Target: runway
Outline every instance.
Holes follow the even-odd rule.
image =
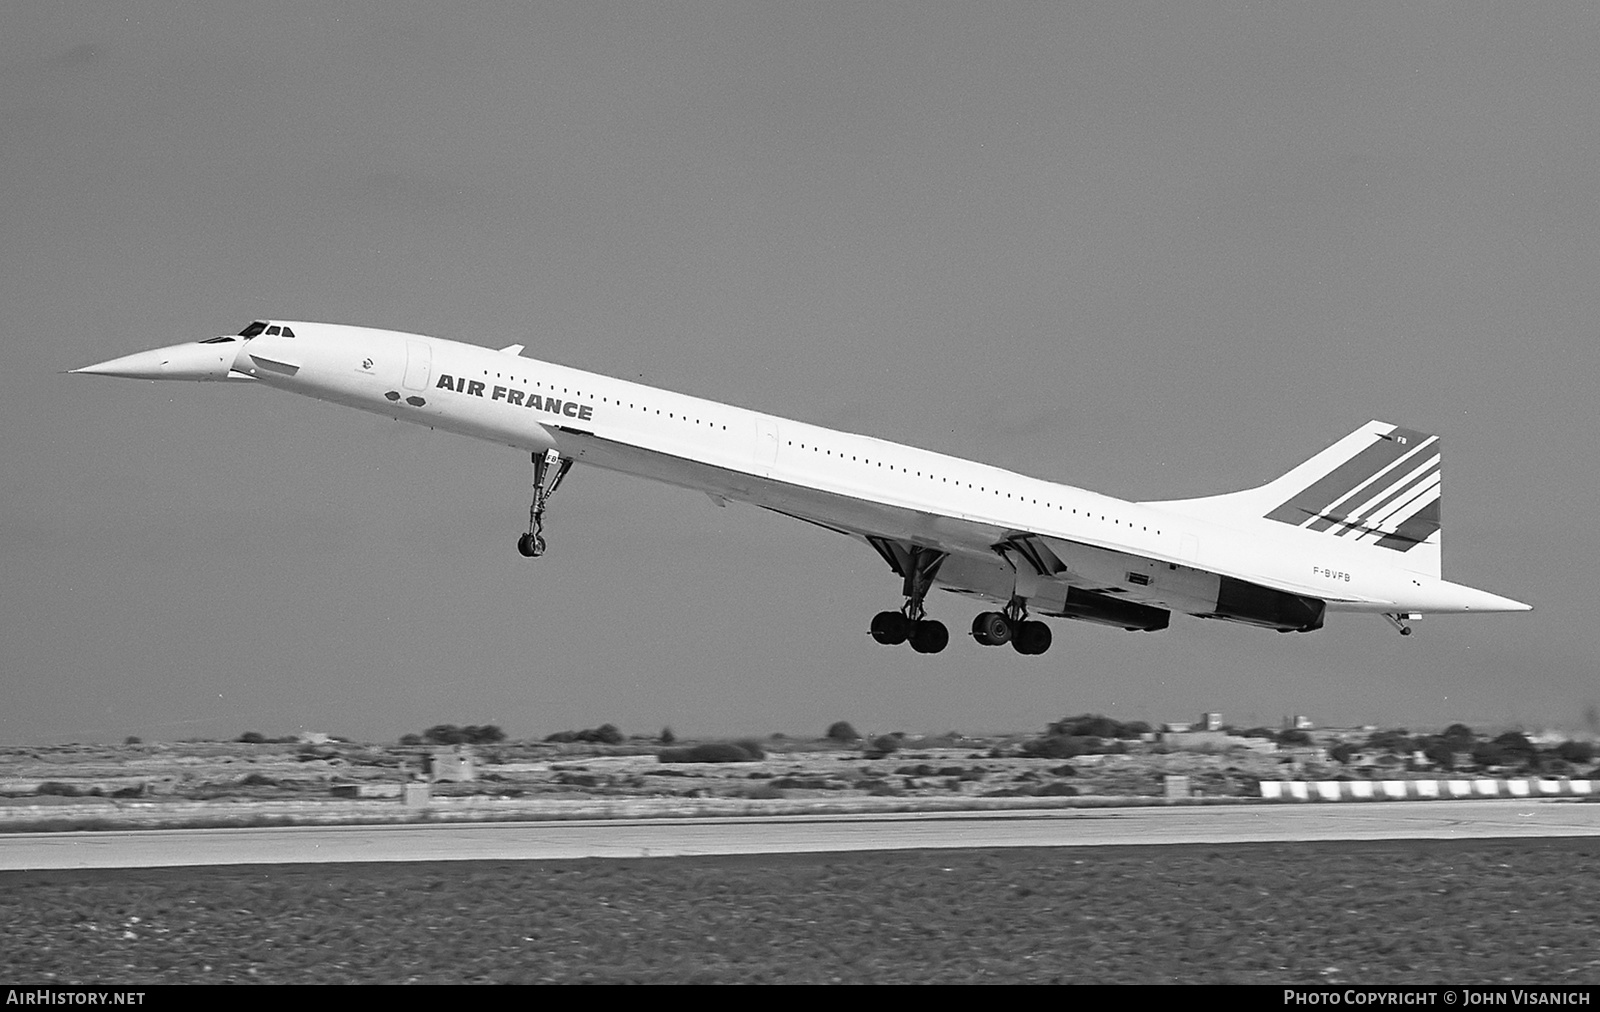
[[[1600,837],[1600,804],[1564,800],[1500,800],[1062,810],[1024,812],[443,824],[0,834],[0,870],[135,868],[233,865],[625,858],[957,848],[1175,845],[1356,840],[1454,840],[1507,838]]]

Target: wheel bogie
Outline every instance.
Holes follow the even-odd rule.
[[[1051,629],[1044,623],[1011,617],[1001,612],[985,612],[977,615],[972,624],[972,635],[981,645],[1003,645],[1009,642],[1018,653],[1026,655],[1042,654],[1048,650],[1052,641]],[[914,651],[925,654],[941,653],[949,643],[949,630],[942,622],[923,618],[913,618],[904,612],[885,611],[877,614],[872,620],[870,632],[876,642],[887,645],[909,642]]]

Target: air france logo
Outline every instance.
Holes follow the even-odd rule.
[[[490,388],[489,400],[504,400],[508,405],[525,407],[586,421],[592,418],[593,406],[529,392],[519,388],[496,385]],[[435,387],[484,398],[486,387],[485,382],[454,377],[441,373]]]

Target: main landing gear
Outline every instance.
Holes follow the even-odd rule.
[[[904,577],[903,591],[907,599],[901,610],[880,612],[872,619],[871,634],[878,643],[891,645],[909,641],[914,651],[926,654],[942,652],[949,642],[949,631],[942,622],[925,618],[924,600],[939,566],[946,557],[945,553],[918,546],[907,549],[893,545],[899,550],[890,555],[885,548],[879,548]]]
[[[564,458],[553,447],[542,454],[532,454],[532,497],[528,532],[518,538],[517,547],[521,555],[531,558],[543,555],[547,547],[542,531],[544,511],[548,503],[573,463],[572,458]]]
[[[1019,600],[1013,600],[1003,612],[981,612],[973,621],[971,633],[980,645],[1003,645],[1009,642],[1018,653],[1026,655],[1042,654],[1050,648],[1053,638],[1049,626],[1042,622],[1027,619],[1026,606]]]
[[[921,617],[919,608],[917,614],[911,613],[909,603],[904,611],[881,611],[874,618],[871,625],[871,634],[876,641],[883,644],[897,644],[909,641],[914,651],[925,654],[942,652],[948,644],[949,634],[947,627],[941,622]]]

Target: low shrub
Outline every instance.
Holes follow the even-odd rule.
[[[829,726],[825,736],[829,740],[840,742],[851,742],[860,740],[861,736],[850,723],[843,721],[838,721]]]
[[[1101,739],[1093,737],[1070,735],[1051,735],[1024,742],[1020,749],[1021,755],[1037,758],[1068,759],[1102,750]]]
[[[785,795],[783,791],[770,783],[748,785],[738,792],[739,797],[752,800],[770,800],[783,799]]]
[[[477,744],[492,744],[505,740],[505,733],[496,725],[470,725],[463,727],[451,724],[441,724],[429,728],[422,733],[422,738],[428,743],[442,745]]]
[[[1590,742],[1569,740],[1563,742],[1556,747],[1556,753],[1559,758],[1570,763],[1585,764],[1593,762],[1596,754],[1595,745]]]
[[[548,743],[570,743],[577,742],[615,745],[624,743],[625,737],[615,725],[607,723],[595,728],[578,731],[560,731],[549,735],[543,740]]]
[[[869,759],[881,758],[890,754],[899,749],[902,744],[902,738],[890,733],[874,739],[868,744],[864,754]]]
[[[838,781],[822,777],[807,777],[787,776],[773,779],[770,784],[777,789],[835,790],[843,790],[845,785]]]
[[[754,754],[741,744],[728,742],[722,743],[704,743],[685,748],[664,748],[658,752],[658,761],[662,763],[714,762],[742,762],[759,761],[765,755]]]
[[[1137,738],[1151,731],[1150,724],[1140,721],[1124,723],[1099,714],[1083,714],[1075,717],[1064,718],[1049,725],[1047,736],[1089,737],[1102,738]]]

